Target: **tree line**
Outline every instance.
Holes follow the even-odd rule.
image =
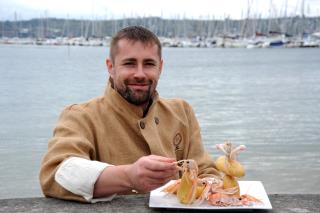
[[[218,36],[252,37],[258,34],[268,36],[275,33],[298,37],[305,34],[309,34],[320,31],[320,17],[313,17],[295,16],[297,17],[273,18],[266,19],[260,18],[251,19],[234,20],[227,18],[223,20],[218,20],[210,19],[206,20],[192,19],[166,19],[158,17],[131,18],[108,20],[89,20],[69,19],[47,18],[41,18],[28,20],[14,21],[0,21],[0,37],[41,38],[73,37],[96,38],[102,38],[111,36],[120,29],[130,25],[139,25],[144,26],[156,33],[159,36],[172,38],[177,37],[181,38],[186,37],[201,37],[208,38]]]

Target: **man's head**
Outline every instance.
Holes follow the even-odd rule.
[[[108,71],[110,75],[113,88],[124,98],[131,103],[139,106],[146,107],[149,102],[151,97],[155,90],[162,70],[161,45],[159,39],[150,31],[142,27],[135,26],[131,27],[128,27],[121,30],[116,34],[111,43],[110,50],[110,58],[106,61],[107,63]]]

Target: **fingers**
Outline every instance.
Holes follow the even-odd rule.
[[[150,157],[148,158],[159,161],[166,162],[171,163],[169,162],[173,163],[171,162],[176,162],[176,159],[172,158],[165,157],[156,155],[151,155],[147,157]]]
[[[171,177],[175,175],[178,171],[176,164],[174,159],[167,158],[159,156],[151,155],[150,156],[146,156],[139,159],[137,163],[138,165],[139,170],[139,175],[150,178],[159,179],[166,179]]]
[[[133,188],[139,191],[143,192],[147,192],[159,187],[166,183],[170,180],[175,178],[178,171],[175,159],[160,156],[152,155],[148,156],[141,157],[141,158],[129,167],[132,169],[129,169],[128,176],[131,181]]]
[[[149,170],[154,171],[171,170],[176,170],[176,160],[171,158],[162,157],[162,156],[161,156],[152,155],[144,157],[144,161],[141,162],[144,167]]]

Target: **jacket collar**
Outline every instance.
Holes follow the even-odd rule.
[[[109,103],[117,112],[131,116],[129,115],[131,115],[137,118],[138,119],[140,119],[147,116],[150,111],[154,106],[159,99],[159,96],[157,91],[154,92],[152,96],[152,103],[146,115],[144,115],[143,110],[141,107],[135,105],[130,103],[121,96],[117,91],[113,89],[111,79],[110,77],[108,83],[106,90],[105,91],[105,95],[106,99]]]

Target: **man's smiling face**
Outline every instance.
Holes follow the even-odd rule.
[[[156,88],[162,69],[162,65],[163,63],[159,55],[158,46],[152,43],[143,43],[139,41],[132,41],[125,39],[120,39],[117,45],[117,51],[113,62],[109,58],[107,61],[108,70],[113,81],[113,85],[115,90],[130,103],[140,106],[144,106],[148,105],[150,99]]]

